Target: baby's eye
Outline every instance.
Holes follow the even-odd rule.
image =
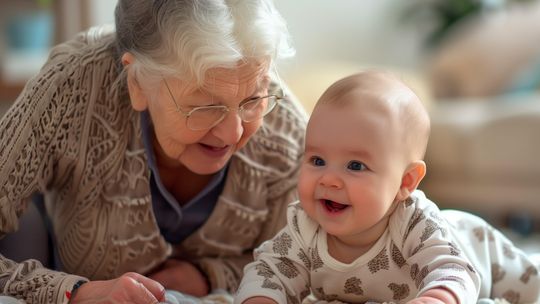
[[[362,162],[356,161],[350,161],[347,166],[348,169],[355,171],[361,171],[367,169],[367,167]]]
[[[310,163],[315,166],[323,166],[325,165],[325,161],[321,158],[317,156],[312,156],[310,159]]]

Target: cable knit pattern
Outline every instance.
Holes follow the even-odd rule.
[[[278,231],[285,223],[286,205],[297,198],[295,186],[304,140],[306,114],[297,102],[285,100],[265,120],[263,125],[244,149],[233,155],[223,191],[208,221],[181,244],[170,245],[161,236],[153,213],[149,185],[149,170],[141,135],[140,114],[132,109],[126,90],[112,86],[120,71],[114,47],[114,34],[92,31],[55,48],[39,74],[28,83],[20,97],[0,122],[0,237],[18,229],[18,218],[25,210],[28,198],[36,191],[44,193],[47,212],[52,221],[60,258],[67,274],[46,269],[36,261],[29,260],[19,264],[0,256],[0,292],[33,303],[66,303],[65,293],[80,279],[112,279],[128,271],[145,273],[172,255],[196,262],[207,272],[213,288],[235,290],[242,274],[242,267],[252,259],[252,249]]]

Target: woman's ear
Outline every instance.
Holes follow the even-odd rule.
[[[131,53],[127,52],[122,55],[121,60],[122,64],[126,70],[128,90],[132,106],[134,110],[139,111],[143,111],[147,109],[148,105],[148,100],[134,74],[132,70],[131,72],[129,66],[134,63],[135,59]]]
[[[418,160],[420,161],[415,161],[410,164],[405,171],[402,177],[400,188],[396,196],[396,200],[401,201],[406,199],[418,186],[421,181],[424,177],[426,173],[426,165],[424,161]]]

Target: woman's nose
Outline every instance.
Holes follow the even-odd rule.
[[[213,135],[217,137],[223,141],[227,145],[233,145],[239,142],[244,130],[241,119],[238,114],[238,111],[231,111],[226,114],[224,119],[217,125],[213,127],[212,131]]]

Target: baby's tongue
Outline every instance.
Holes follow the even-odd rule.
[[[327,208],[331,209],[333,211],[340,211],[346,208],[347,206],[348,205],[341,204],[333,201],[327,200],[325,200],[325,205],[326,203]]]

